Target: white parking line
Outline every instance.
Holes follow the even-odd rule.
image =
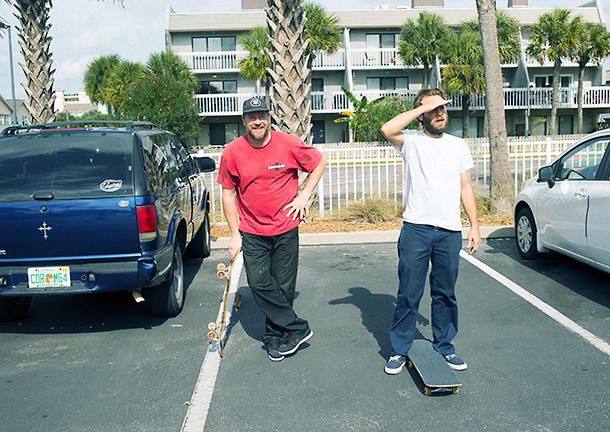
[[[217,343],[209,343],[208,347],[196,385],[188,407],[187,412],[182,425],[181,432],[203,432],[213,394],[220,364],[220,356]],[[228,306],[225,320],[227,329],[230,325],[231,311],[235,300],[243,265],[243,259],[240,253],[233,265],[228,297],[226,301]],[[222,314],[223,303],[221,302],[218,314],[217,325],[219,325]],[[217,341],[222,344],[222,339]]]
[[[602,339],[587,330],[576,323],[517,284],[502,275],[487,265],[462,250],[460,256],[505,286],[519,296],[531,304],[568,329],[579,335],[602,352],[610,356],[610,345]]]

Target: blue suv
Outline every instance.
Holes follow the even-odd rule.
[[[158,129],[153,123],[89,121],[7,127],[0,137],[0,321],[15,321],[25,315],[34,296],[65,295],[130,290],[138,302],[145,299],[153,316],[176,316],[181,312],[184,302],[183,257],[204,258],[210,255],[209,210],[209,193],[204,180],[204,172],[215,171],[215,162],[209,158],[193,159],[184,145],[171,133]]]

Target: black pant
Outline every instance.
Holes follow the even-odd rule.
[[[285,332],[306,331],[309,327],[307,322],[297,316],[293,309],[298,267],[299,246],[298,227],[286,233],[275,236],[260,236],[242,232],[242,248],[248,283],[254,298],[261,310],[266,315],[266,330],[262,342],[266,342],[273,337],[282,337]]]

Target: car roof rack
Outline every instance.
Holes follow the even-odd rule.
[[[20,131],[41,130],[60,129],[72,129],[77,127],[87,128],[124,125],[126,131],[134,131],[140,129],[159,129],[154,123],[142,121],[128,121],[106,120],[77,120],[75,121],[54,122],[30,125],[12,125],[8,127],[2,132],[2,136],[15,135],[19,134]]]

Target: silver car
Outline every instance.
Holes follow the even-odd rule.
[[[528,180],[515,200],[514,213],[516,243],[520,254],[525,259],[537,259],[550,250],[569,256],[606,272],[610,272],[610,130],[603,130],[587,136],[576,143],[557,158],[551,165],[540,168],[537,177]]]

